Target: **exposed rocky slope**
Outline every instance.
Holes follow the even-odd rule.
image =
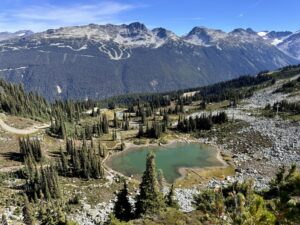
[[[266,41],[277,47],[280,50],[290,56],[297,59],[300,59],[300,31],[295,32],[295,33],[288,31],[278,32],[272,31],[270,32],[258,32],[257,34],[263,38]]]
[[[33,34],[33,32],[29,30],[20,30],[22,31],[13,32],[15,33],[7,32],[0,32],[0,41],[10,40],[11,39],[24,38],[29,36]]]
[[[12,82],[22,82],[27,90],[34,90],[39,92],[49,99],[62,98],[74,98],[78,99],[91,98],[102,98],[114,95],[137,92],[158,92],[204,85],[234,78],[243,74],[254,74],[262,70],[270,70],[290,64],[299,63],[296,59],[288,56],[251,29],[237,29],[228,33],[218,30],[196,27],[186,36],[180,37],[163,28],[149,29],[144,25],[139,23],[134,23],[127,25],[98,25],[92,24],[85,26],[67,27],[34,34],[29,36],[0,42],[0,76]]]

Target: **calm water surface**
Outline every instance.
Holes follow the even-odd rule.
[[[143,147],[126,150],[125,152],[122,152],[111,157],[106,163],[110,167],[115,170],[120,172],[125,175],[129,176],[140,177],[145,169],[146,156],[149,151],[154,151],[156,154],[156,164],[158,169],[162,169],[164,173],[165,178],[168,182],[172,182],[181,176],[177,169],[184,167],[199,167],[197,168],[216,166],[222,166],[223,164],[217,159],[216,155],[217,151],[213,147],[196,143],[177,143],[170,145],[166,146],[148,147]]]

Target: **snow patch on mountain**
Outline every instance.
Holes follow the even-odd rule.
[[[63,93],[62,92],[62,90],[60,86],[58,84],[56,87],[58,95],[59,94]]]
[[[269,33],[265,31],[260,31],[262,32],[257,32],[257,35],[264,39],[264,40],[268,40],[267,34]]]
[[[265,37],[266,36],[268,32],[263,31],[256,33],[261,37]]]
[[[253,31],[253,30],[249,28],[245,30],[240,28],[227,33],[221,30],[205,28],[206,27],[194,27],[189,34],[183,37],[184,41],[191,44],[196,45],[207,47],[215,46],[217,49],[222,50],[221,45],[224,44],[228,44],[232,46],[237,46],[242,43],[251,43],[259,41],[264,42],[265,37],[268,32],[261,32],[257,33]]]
[[[287,54],[295,58],[300,60],[300,32],[297,32],[293,34],[284,39],[282,42],[277,45],[278,48]]]
[[[14,68],[0,69],[0,72],[16,71],[17,70],[24,70],[28,68],[29,67],[20,67],[18,68]]]
[[[157,28],[152,31],[146,28],[146,26],[140,23],[134,23],[127,25],[110,25],[112,24],[104,25],[98,25],[92,24],[85,26],[80,26],[66,27],[57,29],[53,29],[34,35],[33,39],[37,40],[40,39],[49,39],[53,40],[58,39],[82,39],[89,40],[100,43],[107,42],[113,42],[120,45],[132,48],[141,47],[150,47],[157,48],[161,46],[170,40],[174,40],[175,41],[179,39],[175,34],[162,28]]]
[[[223,50],[219,45],[218,43],[216,46],[216,48],[221,51]]]
[[[113,24],[101,25],[91,24],[83,26],[64,27],[57,29],[50,29],[44,32],[33,34],[27,31],[22,31],[14,33],[15,39],[2,41],[0,45],[0,52],[15,51],[31,49],[36,49],[41,52],[50,52],[42,48],[46,46],[58,48],[62,49],[65,48],[72,50],[77,55],[81,51],[85,53],[77,56],[97,57],[94,51],[90,54],[89,50],[95,47],[102,53],[112,60],[121,60],[131,58],[134,48],[146,48],[155,49],[160,48],[169,43],[173,46],[179,47],[185,45],[192,47],[198,46],[207,47],[214,47],[220,51],[225,51],[227,47],[233,47],[244,48],[246,43],[257,44],[257,46],[269,45],[274,46],[286,54],[295,58],[299,58],[298,47],[297,37],[293,36],[300,33],[294,33],[287,31],[280,32],[272,31],[264,31],[256,32],[249,28],[247,29],[238,28],[230,32],[225,32],[221,30],[202,27],[195,27],[186,35],[180,37],[170,31],[163,28],[157,28],[150,30],[143,24],[137,22],[127,25],[111,25]],[[0,42],[5,35],[6,36],[11,33],[0,33]],[[174,50],[179,54],[183,54],[180,49]],[[64,56],[63,63],[66,59]],[[193,54],[197,54],[196,50]],[[23,45],[24,41],[27,44]]]
[[[108,55],[111,60],[117,60],[126,59],[130,57],[131,56],[130,51],[129,49],[118,46],[117,49],[111,48],[107,46],[103,45],[99,47],[99,51],[100,51]]]
[[[276,46],[284,41],[276,38],[272,40],[271,44]]]

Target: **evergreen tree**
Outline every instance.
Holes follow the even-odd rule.
[[[184,113],[184,107],[182,99],[180,99],[180,113]]]
[[[67,146],[66,144],[67,152],[67,156],[61,151],[61,157],[59,167],[59,171],[61,175],[75,177],[80,177],[88,179],[92,178],[97,179],[102,178],[104,174],[104,169],[103,171],[102,163],[100,157],[105,157],[106,153],[105,145],[104,147],[99,142],[98,149],[97,154],[93,147],[93,143],[91,140],[91,146],[89,147],[87,146],[87,142],[84,136],[81,148],[77,148],[72,140],[67,140]]]
[[[24,138],[19,138],[19,144],[20,152],[23,158],[23,160],[24,162],[26,158],[31,157],[35,162],[39,162],[42,161],[43,157],[43,155],[40,142],[38,138],[31,138],[28,136]]]
[[[173,183],[168,194],[166,198],[166,203],[168,207],[179,209],[179,205],[177,200],[175,199],[174,192],[174,185]]]
[[[233,223],[236,224],[255,224],[266,225],[275,224],[276,218],[275,220],[275,216],[272,213],[268,211],[265,205],[264,199],[260,196],[254,194],[250,196],[245,197],[242,193],[238,193],[238,207],[237,214],[233,213]],[[251,202],[247,202],[246,198],[249,198]]]
[[[275,204],[276,208],[275,212],[275,216],[276,216],[279,224],[284,224],[287,219],[294,222],[299,221],[300,217],[300,212],[299,203],[296,202],[295,199],[296,196],[300,196],[300,177],[296,171],[296,165],[292,165],[288,171],[285,166],[281,166],[278,171],[274,179],[271,180],[270,185],[270,189],[264,193],[264,197],[268,200],[274,198],[276,199]]]
[[[113,123],[114,127],[117,128],[119,127],[119,122],[116,112],[114,112],[114,116]]]
[[[128,221],[132,218],[132,207],[128,199],[128,187],[126,182],[124,180],[124,186],[122,190],[117,194],[117,200],[114,207],[114,214],[119,220]]]
[[[142,124],[140,124],[139,127],[139,131],[137,136],[140,138],[141,137],[144,135],[144,129]]]
[[[159,139],[161,137],[162,131],[162,125],[158,122],[155,121],[153,124],[152,132],[152,136],[156,138],[157,139]]]
[[[61,147],[60,147],[61,163],[61,172],[62,170],[65,176],[68,174],[69,167],[68,164],[68,160],[64,153],[63,152]]]
[[[24,195],[24,205],[22,210],[23,214],[23,221],[25,225],[34,225],[35,223],[34,219],[32,215],[31,209],[28,199],[26,195]]]
[[[98,143],[98,153],[100,156],[100,157],[104,158],[104,145],[103,147],[100,141]]]
[[[115,129],[112,133],[112,140],[115,141],[117,140],[117,131]]]
[[[196,118],[189,117],[188,119],[180,116],[178,120],[178,122],[177,129],[183,132],[189,133],[189,132],[205,130],[209,130],[212,128],[213,124],[213,119],[215,123],[223,123],[228,121],[227,116],[225,113],[221,113],[215,116],[207,116],[204,114],[199,117],[199,116],[194,117]]]
[[[60,198],[60,188],[58,180],[58,176],[54,167],[51,165],[44,168],[41,164],[41,166],[39,170],[37,169],[36,164],[33,168],[29,169],[28,170],[28,165],[25,164],[25,170],[27,171],[31,171],[31,172],[27,174],[28,178],[25,185],[24,185],[27,196],[31,199],[32,199],[36,200],[38,197],[47,199],[47,200]]]
[[[223,193],[221,188],[219,188],[215,190],[215,207],[217,215],[219,218],[223,215],[225,208]]]
[[[141,121],[143,125],[146,125],[147,120],[146,116],[146,112],[144,110],[142,113]]]
[[[162,193],[161,194],[159,190],[157,178],[155,164],[155,156],[153,152],[150,152],[147,156],[146,169],[142,177],[142,181],[140,185],[140,192],[138,196],[137,195],[136,208],[136,214],[138,217],[144,215],[149,215],[154,214],[159,212],[165,208],[165,204]]]
[[[64,212],[63,214],[63,209],[61,205],[62,204],[57,203],[55,204],[47,204],[45,205],[43,204],[38,213],[38,217],[40,222],[40,225],[79,225],[75,222],[67,219],[67,218]]]
[[[226,113],[225,112],[221,112],[216,115],[212,116],[212,122],[215,124],[221,124],[227,122],[228,122],[228,118]]]
[[[33,92],[26,93],[22,84],[12,84],[7,82],[0,78],[0,87],[1,91],[0,96],[0,111],[5,112],[9,114],[38,119],[48,119],[50,114],[49,111],[49,105],[44,98]]]
[[[201,101],[200,106],[200,110],[205,110],[206,109],[206,105],[205,101]]]
[[[166,131],[166,128],[169,128],[170,121],[169,116],[167,113],[164,113],[163,120],[164,125],[165,129],[164,131]]]
[[[108,134],[109,132],[109,125],[108,120],[106,114],[104,114],[102,118],[102,127],[103,133]]]
[[[124,113],[123,125],[123,129],[126,131],[129,130],[130,126],[130,121],[129,123],[128,115],[127,117]]]

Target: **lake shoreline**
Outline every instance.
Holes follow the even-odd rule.
[[[216,148],[217,152],[217,154],[215,156],[217,160],[223,164],[222,166],[217,166],[199,167],[180,167],[179,166],[178,171],[181,176],[174,181],[174,182],[178,181],[183,180],[185,179],[189,171],[197,170],[200,171],[210,170],[217,169],[224,169],[228,167],[229,166],[223,158],[222,158],[220,149],[218,148]],[[213,146],[215,147],[217,146]]]
[[[112,160],[112,158],[123,154],[126,154],[131,151],[134,151],[140,148],[155,147],[169,147],[173,145],[182,143],[191,144],[198,144],[208,146],[212,148],[216,151],[216,154],[210,157],[211,158],[215,157],[216,160],[222,164],[221,166],[217,166],[197,167],[181,167],[177,168],[177,172],[181,175],[177,178],[174,181],[174,183],[180,180],[182,180],[187,176],[188,172],[188,171],[197,170],[207,170],[225,168],[229,166],[223,158],[222,158],[221,154],[221,150],[218,145],[204,143],[201,141],[196,139],[186,138],[175,140],[171,140],[167,143],[166,144],[156,143],[147,143],[139,145],[134,144],[133,142],[125,143],[125,149],[122,151],[114,152],[108,155],[103,162],[107,168],[108,168],[116,174],[121,175],[127,178],[139,180],[132,176],[128,176],[118,171],[114,170],[111,166],[106,163],[107,160]]]

